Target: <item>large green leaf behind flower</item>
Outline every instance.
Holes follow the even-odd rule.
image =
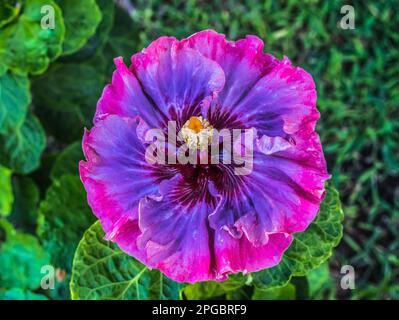
[[[44,72],[47,68],[50,62],[56,58],[61,54],[63,41],[65,32],[65,27],[61,11],[57,4],[52,0],[28,0],[23,3],[20,16],[16,20],[0,29],[0,72],[8,68],[16,72],[39,74]],[[45,19],[46,12],[42,13],[42,8],[47,8],[44,6],[50,6],[54,11],[54,29],[48,28],[43,28],[41,23],[43,18]]]
[[[29,113],[21,126],[10,133],[6,135],[0,135],[0,164],[9,168],[16,172],[24,174],[29,173],[36,169],[39,165],[41,155],[45,147],[46,139],[44,131],[38,119],[33,114]]]
[[[31,100],[31,96],[29,90],[29,81],[26,75],[17,75],[7,72],[0,76],[0,134],[6,134],[18,128],[23,122],[27,112]]]
[[[50,173],[51,180],[55,180],[66,174],[79,175],[79,168],[78,170],[79,161],[84,159],[82,148],[82,144],[80,140],[71,144],[62,151],[58,156],[55,161]]]
[[[140,41],[139,36],[139,27],[126,12],[117,6],[115,10],[115,22],[110,32],[110,41],[108,41],[103,52],[107,59],[107,73],[110,77],[115,69],[115,66],[113,60],[115,57],[122,56],[125,62],[129,62],[131,56],[143,48],[137,47],[137,46]]]
[[[231,275],[227,281],[220,282],[214,281],[209,281],[186,285],[182,290],[182,297],[189,300],[200,300],[212,298],[222,296],[225,294],[233,292],[240,288],[244,285],[247,278],[239,274],[235,275]]]
[[[82,299],[86,300],[103,299],[116,299],[127,300],[136,299],[140,300],[153,299],[161,300],[168,299],[178,299],[181,284],[172,281],[156,270],[151,271],[145,266],[119,249],[115,243],[103,240],[104,233],[99,222],[95,222],[86,232],[78,247],[74,258],[71,285],[71,295],[73,299]]]
[[[263,289],[255,288],[254,292],[252,296],[252,300],[295,300],[296,296],[296,289],[294,285],[290,283],[288,283],[284,286],[280,287],[275,287],[267,289]]]
[[[60,6],[64,20],[66,29],[65,34],[65,39],[63,45],[63,55],[69,55],[81,49],[87,42],[89,38],[95,34],[97,26],[98,26],[101,20],[102,16],[101,12],[95,0],[56,0],[57,4]]]
[[[66,142],[71,142],[81,138],[83,134],[83,127],[92,127],[92,120],[94,115],[97,102],[101,95],[105,81],[102,71],[102,61],[100,57],[99,60],[95,60],[85,63],[58,63],[53,65],[43,76],[36,78],[32,84],[33,94],[33,101],[38,115],[47,131],[59,139]]]
[[[95,218],[87,204],[85,191],[81,182],[78,176],[70,175],[65,175],[54,181],[46,193],[46,197],[40,204],[37,232],[41,240],[46,251],[51,254],[52,262],[55,267],[70,271],[72,266],[72,259],[77,246],[84,232],[93,222]]]
[[[107,0],[96,0],[97,4],[101,10],[102,16],[101,21],[96,30],[96,33],[89,39],[84,47],[69,58],[80,61],[91,57],[104,47],[109,37],[110,32],[114,22],[115,2]]]
[[[326,299],[325,293],[331,288],[335,288],[332,282],[329,269],[328,262],[325,262],[320,266],[308,272],[306,276],[308,284],[309,292],[309,299]]]

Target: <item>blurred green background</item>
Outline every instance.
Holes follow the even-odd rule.
[[[83,231],[94,220],[86,204],[84,191],[77,177],[76,159],[81,159],[80,142],[84,127],[90,127],[96,104],[104,86],[112,76],[114,56],[123,56],[126,63],[132,55],[160,36],[169,34],[181,39],[203,29],[213,28],[233,41],[252,33],[265,41],[265,50],[280,58],[285,55],[312,74],[317,86],[318,98],[317,105],[321,115],[318,127],[333,184],[340,192],[345,214],[343,238],[329,262],[330,276],[314,298],[345,299],[399,299],[399,26],[398,1],[298,1],[201,1],[197,0],[163,1],[119,1],[123,4],[115,6],[112,0],[64,0],[50,1],[28,0],[22,1],[0,0],[0,97],[12,96],[15,105],[23,105],[25,109],[6,110],[6,105],[0,106],[0,215],[0,240],[13,233],[13,242],[0,248],[0,298],[45,298],[33,288],[5,290],[19,285],[14,283],[17,276],[27,283],[40,281],[31,272],[35,262],[39,266],[50,259],[45,254],[59,257],[59,265],[70,260]],[[65,21],[65,40],[58,33],[35,33],[40,17],[28,11],[29,7],[56,2],[61,9],[54,14],[63,16]],[[339,285],[341,265],[353,265],[356,273],[356,289],[343,291]],[[344,4],[353,5],[355,12],[355,29],[342,29],[339,24],[342,17],[340,10]],[[70,270],[66,267],[57,271],[59,291],[49,298],[68,298],[66,283]],[[78,212],[82,220],[70,222],[67,217],[68,211]],[[10,277],[2,270],[6,265],[12,269]],[[66,248],[59,246],[64,240],[71,246]],[[12,255],[12,250],[21,250],[22,255]],[[56,230],[69,230],[68,236]],[[30,267],[22,267],[30,260]],[[56,217],[55,211],[64,212]]]

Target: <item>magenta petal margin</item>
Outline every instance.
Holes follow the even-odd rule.
[[[149,267],[158,269],[173,280],[184,282],[194,282],[210,280],[226,280],[231,273],[252,272],[277,265],[292,241],[294,233],[304,231],[316,216],[324,196],[324,182],[329,178],[319,137],[314,129],[320,113],[316,110],[316,90],[312,76],[299,67],[294,67],[285,56],[281,61],[263,51],[263,42],[255,35],[236,41],[227,41],[223,35],[207,29],[180,41],[172,37],[161,37],[140,52],[132,56],[130,67],[125,65],[122,58],[115,58],[116,70],[113,75],[112,83],[106,86],[97,105],[93,129],[84,133],[83,148],[86,160],[80,162],[80,176],[87,192],[89,204],[101,223],[107,239],[118,244],[121,249]],[[145,161],[146,146],[142,136],[143,128],[166,128],[168,121],[173,120],[181,127],[190,117],[201,115],[217,129],[256,128],[253,171],[249,175],[237,177],[232,174],[233,165],[153,165]]]

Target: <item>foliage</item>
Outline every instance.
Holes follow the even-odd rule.
[[[10,68],[13,72],[39,74],[45,71],[51,61],[58,57],[61,53],[65,32],[64,22],[60,8],[51,0],[26,0],[22,5],[21,13],[18,18],[0,29],[0,75],[4,69]],[[52,6],[54,13],[55,25],[53,29],[47,28],[42,28],[41,23],[43,17],[41,10],[43,6]],[[3,7],[7,4],[1,4]]]
[[[45,199],[41,203],[39,209],[37,232],[43,243],[43,245],[47,252],[51,254],[52,260],[56,267],[60,267],[70,271],[72,264],[72,258],[77,245],[85,230],[95,219],[85,200],[85,194],[80,180],[77,176],[63,175],[60,179],[56,180],[47,191]]]
[[[68,55],[74,53],[83,47],[91,36],[93,36],[101,20],[101,12],[95,0],[86,0],[83,2],[79,0],[56,0],[62,11],[64,22],[65,20],[65,38],[63,44],[63,48],[62,55]]]
[[[75,255],[73,266],[73,274],[71,282],[71,291],[73,299],[87,299],[91,300],[104,299],[114,300],[118,299],[125,300],[134,299],[141,300],[154,299],[158,300],[171,299],[178,299],[179,295],[180,284],[172,281],[156,270],[150,270],[145,266],[123,252],[112,242],[103,240],[104,233],[99,222],[97,222],[88,229],[79,245]]]
[[[51,261],[54,267],[62,270],[67,274],[63,280],[65,288],[60,290],[67,292],[67,287],[70,279],[70,275],[72,267],[72,259],[79,241],[82,236],[84,231],[94,222],[95,218],[87,204],[84,190],[79,177],[66,174],[55,180],[46,193],[45,199],[40,204],[38,217],[37,234],[42,241],[43,247],[51,256]]]
[[[61,141],[70,142],[81,139],[83,127],[91,127],[91,125],[95,110],[96,103],[101,94],[104,84],[104,76],[101,74],[102,68],[98,65],[86,63],[55,63],[45,74],[35,79],[32,88],[34,95],[33,104],[38,107],[38,114],[46,130]],[[55,90],[54,83],[59,84]]]
[[[64,299],[70,297],[68,285],[71,277],[72,298],[87,299],[143,298],[228,299],[382,299],[399,299],[399,185],[399,108],[399,37],[396,29],[399,24],[395,1],[367,2],[353,1],[356,22],[354,31],[340,29],[342,1],[293,1],[282,2],[270,0],[242,1],[205,1],[193,0],[153,1],[135,0],[130,8],[122,9],[110,0],[2,0],[0,6],[0,299]],[[103,241],[99,226],[87,205],[86,196],[78,177],[78,162],[82,159],[81,142],[84,127],[91,127],[96,103],[114,70],[113,58],[123,56],[127,64],[132,53],[139,51],[159,36],[172,35],[180,38],[211,27],[233,40],[253,33],[265,41],[265,50],[280,58],[285,55],[312,74],[317,86],[318,105],[321,115],[317,130],[320,134],[332,179],[331,188],[316,221],[303,233],[298,234],[279,266],[252,274],[231,276],[228,282],[215,282],[181,286],[172,282],[157,271],[150,271],[137,261],[125,255],[113,243]],[[55,290],[40,289],[41,267],[51,263],[58,271]],[[356,273],[356,290],[345,290],[339,287],[341,265],[354,265]],[[43,4],[53,6],[55,17],[55,29],[41,28]],[[337,194],[332,187],[340,191],[345,219],[343,240],[333,252],[341,236],[342,213]],[[95,259],[105,259],[94,265]]]
[[[9,169],[0,166],[0,191],[1,189],[0,198],[0,216],[6,216],[10,213],[13,201],[13,197],[11,181],[11,172]]]
[[[2,270],[0,277],[0,281],[2,288],[7,290],[15,288],[30,290],[39,288],[42,276],[40,271],[43,265],[47,265],[49,262],[49,257],[36,238],[32,235],[14,231],[12,226],[3,222],[4,223],[0,223],[0,228],[4,234],[2,241],[0,244],[0,263]]]
[[[8,135],[0,136],[0,145],[2,146],[2,150],[0,150],[0,164],[9,168],[18,173],[26,174],[34,170],[39,166],[41,153],[42,153],[45,147],[45,143],[46,139],[44,131],[41,126],[39,120],[33,114],[29,113],[20,127],[15,129],[10,133]]]
[[[13,224],[16,228],[20,228],[33,233],[36,227],[37,215],[37,209],[40,198],[40,192],[38,187],[32,178],[25,176],[14,176],[12,183],[13,197],[14,199],[11,212],[9,219]]]
[[[16,128],[21,126],[26,115],[31,99],[29,88],[29,81],[27,77],[23,75],[18,75],[8,72],[7,72],[0,76],[0,97],[1,101],[0,108],[0,134],[7,134]]]

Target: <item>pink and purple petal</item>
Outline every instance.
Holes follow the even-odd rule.
[[[157,268],[174,280],[184,282],[194,282],[203,281],[214,278],[211,261],[212,249],[209,245],[209,228],[207,220],[209,210],[212,210],[212,204],[206,202],[204,198],[200,199],[195,203],[178,201],[191,196],[187,193],[188,184],[181,175],[176,175],[173,179],[162,181],[159,191],[159,196],[149,196],[141,199],[139,207],[139,226],[141,233],[137,240],[138,247],[145,252],[146,264],[152,268]]]
[[[210,226],[216,230],[225,230],[234,238],[239,238],[244,234],[247,240],[256,247],[264,245],[268,240],[269,233],[286,233],[290,234],[304,231],[314,219],[324,198],[324,183],[331,176],[327,173],[326,166],[319,139],[317,134],[305,127],[295,135],[291,135],[289,141],[281,138],[263,136],[255,142],[252,172],[248,175],[233,179],[229,178],[231,185],[220,179],[216,180],[214,193],[222,199],[222,204],[210,217]],[[225,171],[233,172],[234,164],[226,167]]]
[[[249,127],[255,127],[260,135],[277,136],[283,137],[287,134],[292,134],[296,132],[304,126],[310,126],[314,129],[315,124],[319,117],[319,113],[316,108],[316,91],[314,82],[311,76],[301,68],[292,66],[288,59],[284,58],[274,69],[258,81],[238,104],[234,107],[233,112],[242,115],[242,122]]]
[[[246,273],[259,271],[263,269],[272,267],[278,264],[281,260],[283,254],[290,245],[293,239],[292,235],[281,233],[275,233],[268,235],[268,241],[265,245],[259,246],[255,246],[244,236],[239,239],[234,239],[226,230],[216,230],[214,241],[215,259],[215,264],[217,272],[217,280],[226,280],[228,274],[241,272]]]
[[[138,124],[136,120],[129,118],[122,118],[115,115],[111,115],[96,123],[95,127],[85,133],[83,141],[83,149],[87,161],[81,161],[79,167],[81,179],[87,192],[89,204],[100,221],[108,237],[112,238],[121,226],[129,219],[138,219],[138,205],[141,198],[147,195],[156,193],[158,189],[155,183],[155,179],[151,174],[151,166],[145,161],[145,147],[137,135]]]
[[[121,117],[127,117],[134,118],[139,117],[143,119],[146,123],[152,127],[158,127],[164,120],[163,116],[155,105],[154,106],[143,91],[139,82],[132,72],[128,68],[124,63],[122,56],[114,60],[116,66],[116,70],[113,75],[112,79],[112,83],[106,86],[100,99],[97,104],[97,107],[94,119],[94,123],[96,123],[109,115],[117,115]]]
[[[151,101],[156,105],[163,114],[169,117],[181,117],[185,118],[189,117],[189,113],[199,113],[199,105],[203,100],[214,96],[223,89],[225,81],[224,73],[221,67],[214,61],[205,57],[195,50],[183,46],[175,38],[169,37],[161,37],[141,52],[132,56],[132,64],[130,68],[132,72],[136,75],[143,89],[146,93]]]
[[[197,33],[182,41],[182,45],[186,47],[191,48],[199,52],[206,57],[218,63],[222,68],[225,74],[226,80],[225,89],[221,93],[219,98],[222,102],[222,106],[230,107],[234,107],[241,97],[248,92],[257,80],[272,70],[278,61],[272,55],[263,53],[263,41],[257,37],[251,35],[235,42],[226,40],[224,35],[211,30],[206,30]]]

